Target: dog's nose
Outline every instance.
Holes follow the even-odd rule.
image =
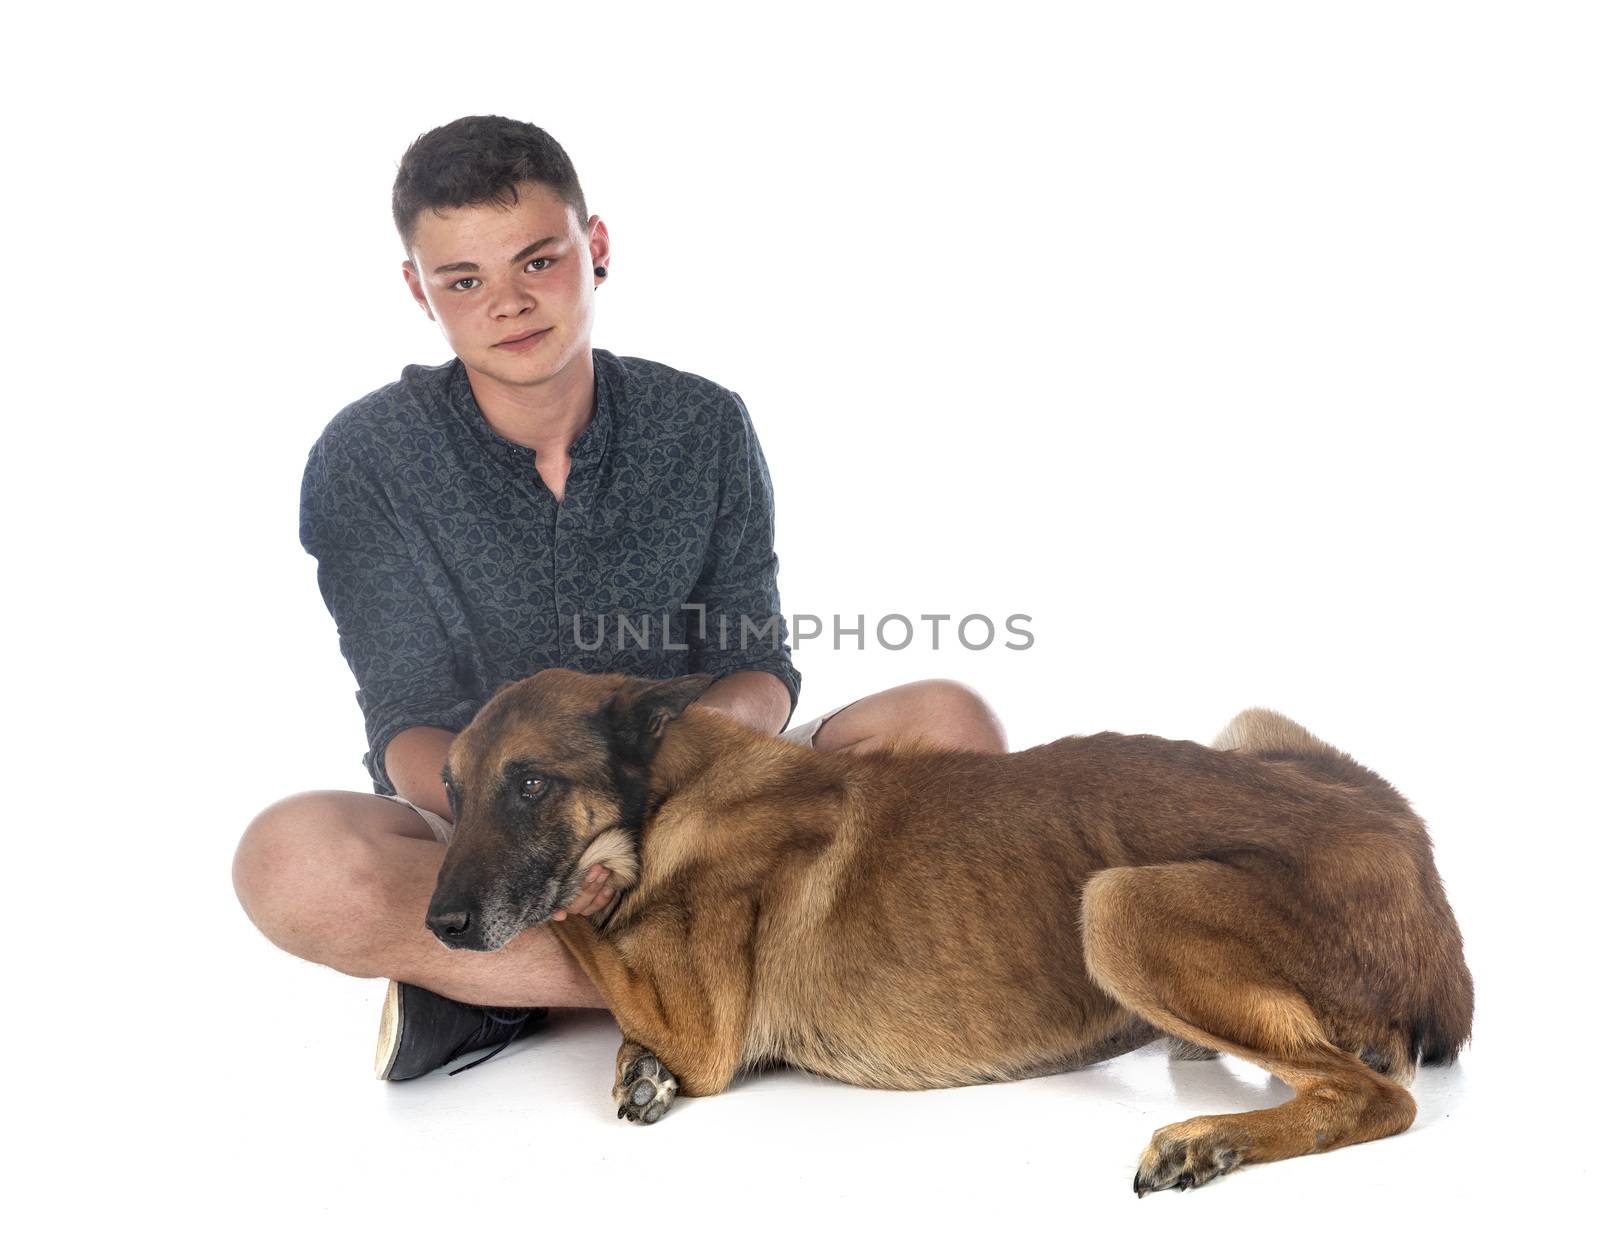
[[[471,926],[472,919],[469,911],[450,911],[444,912],[430,913],[427,919],[427,927],[440,939],[447,942],[465,935]]]

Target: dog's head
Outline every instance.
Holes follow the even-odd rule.
[[[456,824],[428,911],[427,925],[446,946],[481,951],[497,950],[523,929],[543,923],[578,892],[583,874],[596,862],[607,861],[616,887],[625,888],[637,879],[638,830],[644,816],[651,766],[666,726],[714,681],[706,674],[660,682],[550,668],[500,689],[452,744],[443,773]]]

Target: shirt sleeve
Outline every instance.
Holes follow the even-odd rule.
[[[383,763],[389,741],[410,726],[432,726],[460,732],[471,720],[480,705],[454,681],[448,638],[430,600],[388,498],[369,463],[329,429],[313,447],[303,476],[300,506],[301,546],[316,559],[318,586],[337,627],[341,650],[358,684],[356,699],[364,717],[368,751],[362,759],[379,793],[396,793]]]
[[[737,393],[731,394],[738,413],[728,428],[721,454],[721,479],[718,509],[705,561],[690,600],[704,608],[702,622],[691,621],[691,659],[695,670],[721,677],[743,670],[766,671],[782,681],[790,694],[790,718],[798,699],[801,675],[791,662],[787,628],[781,613],[777,581],[778,559],[774,549],[775,511],[770,475],[745,404]]]

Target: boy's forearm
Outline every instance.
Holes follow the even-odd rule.
[[[747,670],[734,672],[719,679],[710,686],[694,704],[714,708],[758,730],[775,735],[789,716],[791,704],[788,688],[776,676],[764,671]]]
[[[385,751],[385,768],[399,795],[453,822],[441,776],[447,752],[457,733],[442,728],[420,726],[409,728],[393,737]]]

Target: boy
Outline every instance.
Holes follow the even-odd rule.
[[[973,691],[951,681],[923,680],[864,697],[791,729],[799,688],[779,610],[770,477],[742,398],[701,377],[591,347],[595,294],[608,275],[609,232],[588,210],[568,154],[540,128],[500,117],[465,117],[420,136],[403,157],[392,194],[395,221],[407,254],[401,272],[418,307],[438,325],[456,356],[442,367],[407,366],[399,380],[345,407],[312,448],[302,487],[300,532],[359,689],[375,795],[338,791],[301,792],[267,807],[247,828],[234,861],[234,886],[250,918],[280,948],[355,976],[388,978],[376,1071],[381,1079],[412,1079],[479,1047],[503,1046],[543,1020],[546,1006],[604,1006],[592,985],[545,927],[530,929],[494,955],[445,949],[423,924],[452,820],[440,777],[448,744],[499,686],[551,666],[663,678],[702,671],[719,677],[698,701],[750,725],[826,751],[858,751],[912,731],[934,744],[1003,753],[1005,736],[993,712]],[[565,910],[594,914],[610,900],[602,871]]]

